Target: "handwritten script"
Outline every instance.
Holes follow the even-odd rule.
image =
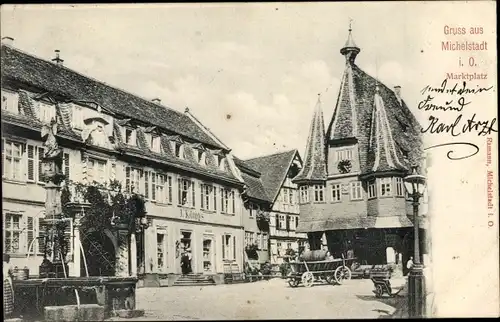
[[[474,109],[473,99],[477,96],[492,90],[494,86],[482,87],[478,85],[472,86],[465,81],[459,83],[449,84],[446,78],[439,87],[426,86],[421,90],[421,94],[425,97],[418,103],[418,109],[431,113],[428,119],[428,124],[421,129],[422,133],[445,135],[449,135],[453,137],[457,137],[467,133],[475,133],[479,136],[485,136],[489,135],[493,132],[498,132],[497,127],[497,117],[488,120],[479,119],[476,112],[472,111],[468,113],[467,109]],[[426,150],[439,147],[462,146],[466,146],[471,150],[468,154],[456,156],[457,152],[450,149],[446,156],[451,160],[458,160],[467,158],[473,156],[479,152],[479,147],[471,142],[450,142],[432,146],[426,148]],[[441,121],[439,117],[434,114],[434,112],[440,112],[457,113],[453,121]]]

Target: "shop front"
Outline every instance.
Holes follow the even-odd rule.
[[[146,274],[157,274],[161,279],[171,275],[201,274],[214,275],[224,274],[224,263],[236,263],[241,270],[243,266],[243,254],[244,230],[236,216],[216,213],[210,213],[181,207],[169,206],[166,211],[155,214],[151,211],[150,219],[151,225],[145,232],[145,239],[144,258]],[[161,216],[166,213],[170,216]]]

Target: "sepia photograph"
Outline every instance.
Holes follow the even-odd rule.
[[[1,72],[3,311],[5,321],[144,321],[298,319],[385,319],[499,316],[497,75],[495,3],[490,1],[384,2],[357,2],[276,3],[1,5]]]

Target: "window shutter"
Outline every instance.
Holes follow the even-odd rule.
[[[42,160],[43,162],[44,152],[44,148],[40,147],[38,149],[38,182],[45,182],[45,180],[42,167],[43,165]]]
[[[213,190],[213,199],[214,197],[213,204],[213,210],[216,211],[217,211],[217,189],[214,185]]]
[[[35,179],[35,147],[31,145],[27,145],[27,180],[30,181],[34,181]]]
[[[226,259],[225,246],[225,235],[220,236],[222,237],[222,258],[225,259]]]
[[[149,199],[149,176],[150,172],[149,171],[145,171],[144,174],[144,191],[145,199]],[[154,175],[152,172],[151,175],[152,173],[154,177]]]
[[[36,246],[37,245],[32,245],[33,239],[34,241],[34,218],[30,216],[28,216],[27,219],[27,243],[26,247],[27,247],[26,253],[30,253],[30,254],[35,252],[35,250],[34,246]],[[31,249],[30,247],[31,245]]]
[[[196,188],[195,190],[195,182],[193,181],[191,181],[192,195],[192,205],[190,206],[195,207],[195,198],[196,200],[195,192]]]
[[[200,200],[200,205],[201,209],[204,209],[204,185],[200,183],[200,193],[201,191],[200,196],[201,196]]]
[[[152,184],[151,196],[151,200],[156,200],[156,173],[154,173],[152,172],[151,180]]]
[[[233,260],[236,260],[236,236],[231,237],[233,238]]]
[[[285,216],[286,220],[286,229],[287,231],[290,230],[290,217],[287,215],[285,215],[286,217]]]
[[[64,153],[64,173],[66,181],[69,182],[70,176],[70,157],[69,153]]]
[[[172,203],[173,201],[173,192],[172,181],[172,177],[170,176],[168,176],[168,202]]]
[[[125,169],[125,190],[126,192],[130,192],[130,167],[126,166]]]
[[[177,181],[178,183],[178,205],[181,205],[182,203],[182,195],[181,191],[182,187],[182,182],[180,178],[179,177]]]
[[[282,228],[280,227],[279,226],[279,216],[277,213],[275,216],[275,225],[276,229]]]
[[[234,191],[235,190],[231,191],[231,196],[232,210],[232,214],[235,214],[235,195]]]

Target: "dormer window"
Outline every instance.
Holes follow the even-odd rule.
[[[171,141],[171,144],[172,150],[174,154],[177,158],[183,159],[184,157],[184,148],[182,143],[175,141]]]
[[[55,105],[43,101],[39,101],[38,104],[38,116],[39,120],[45,123],[50,123],[52,119],[56,119],[56,112]]]
[[[198,150],[198,160],[199,164],[205,166],[206,164],[206,155],[205,151],[201,150]]]
[[[4,90],[2,88],[1,93],[1,104],[2,110],[8,111],[12,113],[15,113],[20,114],[19,103],[18,93],[16,92]]]
[[[219,156],[219,162],[218,166],[220,170],[225,171],[226,169],[226,159],[223,157]]]
[[[151,135],[151,139],[150,146],[152,151],[159,153],[161,152],[161,144],[160,137],[155,135]]]
[[[151,133],[144,133],[145,139],[149,149],[152,149],[152,137]]]
[[[129,128],[125,128],[125,143],[128,145],[136,146],[136,131],[133,129]]]
[[[83,107],[73,104],[72,109],[72,124],[73,128],[79,130],[83,130],[84,126],[84,120]]]

